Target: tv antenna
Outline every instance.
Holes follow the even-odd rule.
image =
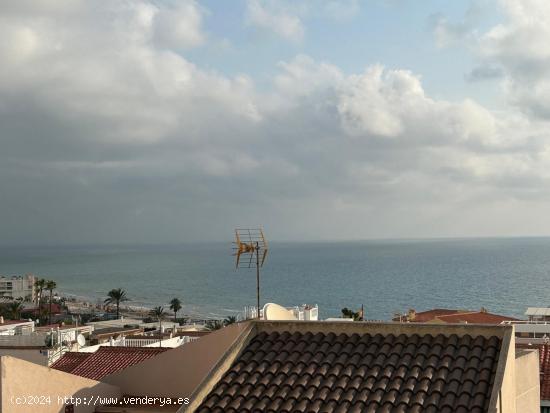
[[[256,268],[257,294],[257,318],[260,318],[260,268],[264,265],[268,250],[268,246],[261,228],[251,229],[237,228],[235,232],[236,241],[233,243],[237,246],[234,247],[235,253],[233,254],[236,258],[236,268]]]

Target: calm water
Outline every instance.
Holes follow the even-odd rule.
[[[389,319],[394,312],[411,308],[419,310],[441,307],[478,309],[483,306],[494,312],[521,317],[527,306],[550,306],[550,238],[526,238],[522,239],[486,239],[407,241],[378,241],[323,243],[273,243],[262,276],[262,302],[270,301],[286,305],[318,303],[322,317],[337,316],[343,306],[358,308],[364,303],[367,318]],[[207,316],[229,315],[255,302],[255,270],[234,270],[230,244],[216,244],[152,247],[0,248],[0,274],[9,275],[31,272],[56,281],[61,292],[94,299],[103,298],[110,289],[122,287],[135,305],[163,305],[175,296],[183,300],[185,312]]]

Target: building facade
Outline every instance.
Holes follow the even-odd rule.
[[[0,276],[0,297],[10,297],[14,299],[21,299],[32,302],[35,298],[35,292],[34,285],[36,278],[33,274],[27,274],[23,276],[13,276],[9,277],[5,276]]]

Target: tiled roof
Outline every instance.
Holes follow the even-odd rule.
[[[458,313],[463,312],[463,310],[441,309],[434,309],[426,311],[415,313],[414,320],[409,321],[419,322],[419,323],[431,321],[436,318],[440,316],[449,315]]]
[[[249,343],[199,406],[197,412],[247,412],[260,411],[283,412],[306,412],[449,413],[479,413],[487,411],[500,352],[501,339],[495,336],[488,337],[452,334],[448,335],[412,334],[336,334],[332,332],[272,332],[260,331]]]
[[[517,321],[516,318],[494,314],[482,311],[475,312],[464,312],[453,314],[445,315],[441,315],[436,317],[437,319],[446,323],[465,323],[488,324],[499,324],[504,321]]]
[[[56,362],[51,365],[51,369],[52,368],[66,372],[70,373],[87,358],[94,353],[80,352],[67,352],[60,358]]]
[[[405,316],[404,321],[423,323],[436,321],[448,323],[464,323],[487,324],[499,324],[503,321],[513,320],[512,321],[518,320],[516,318],[494,314],[484,311],[459,310],[457,309],[433,309],[431,310],[416,313],[415,311],[413,316],[409,315]],[[392,321],[400,321],[400,317],[396,317]]]
[[[88,357],[82,358],[81,362],[77,364],[71,353],[67,353],[62,358],[52,365],[52,367],[66,372],[91,379],[98,380],[104,377],[155,356],[169,349],[166,348],[134,347],[120,347],[102,346],[94,353],[90,353]],[[73,360],[63,361],[67,354],[71,354],[69,357]],[[69,372],[68,366],[74,363],[74,367]]]

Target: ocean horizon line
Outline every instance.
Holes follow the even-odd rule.
[[[345,243],[394,242],[432,242],[486,240],[532,240],[550,239],[550,235],[518,235],[502,236],[497,235],[493,236],[444,236],[422,237],[382,237],[347,239],[279,239],[267,240],[271,244],[312,244]],[[166,247],[204,246],[210,244],[232,244],[234,240],[203,240],[201,241],[163,242],[155,243],[151,242],[141,243],[137,242],[89,243],[54,243],[48,244],[38,243],[20,244],[16,243],[12,244],[6,244],[0,243],[0,248],[5,249],[30,248],[97,248],[120,247]]]

